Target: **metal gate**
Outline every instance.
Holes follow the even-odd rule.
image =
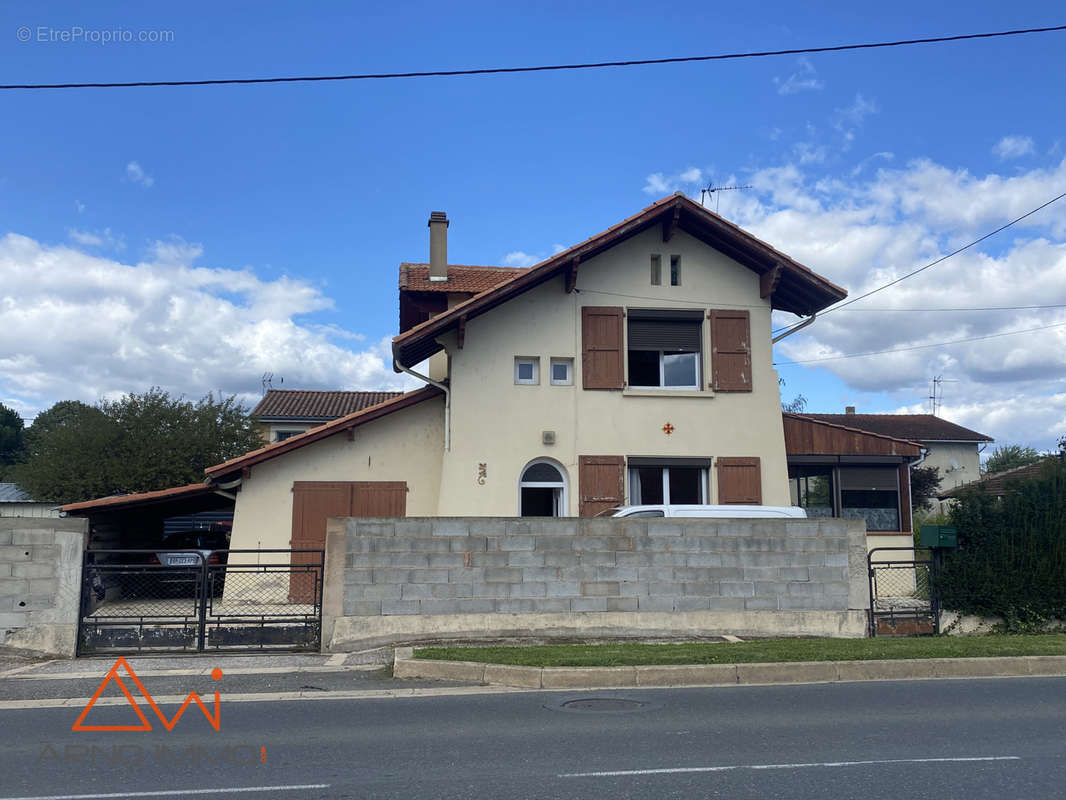
[[[932,548],[885,547],[872,549],[868,555],[868,567],[870,594],[870,636],[899,636],[934,635],[939,633],[940,606],[935,587],[936,560]]]
[[[162,553],[157,550],[87,550],[84,556],[77,654],[236,652],[316,651],[320,650],[324,553],[320,550],[234,550],[210,552],[206,557],[200,550],[168,550]]]

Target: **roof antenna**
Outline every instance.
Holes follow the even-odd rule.
[[[273,388],[272,386],[273,372],[265,372],[262,376],[261,380],[262,390],[263,395],[266,395],[267,391]]]
[[[750,185],[735,186],[715,186],[712,181],[706,188],[701,189],[701,206],[707,207],[705,201],[707,197],[722,191],[750,189],[754,187]],[[720,202],[720,197],[715,197],[715,213],[718,214]]]

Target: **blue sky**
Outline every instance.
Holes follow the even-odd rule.
[[[723,196],[719,211],[856,293],[913,268],[1066,190],[1066,33],[997,40],[800,57],[527,75],[294,85],[2,93],[0,141],[0,301],[0,400],[27,415],[69,396],[88,400],[158,384],[194,396],[213,389],[255,395],[267,369],[295,388],[372,388],[397,385],[380,342],[396,333],[396,274],[399,261],[427,258],[427,212],[445,209],[451,218],[450,257],[454,263],[523,264],[597,232],[670,191],[736,181],[756,188]],[[754,4],[716,7],[703,3],[536,3],[513,9],[498,3],[315,4],[15,4],[0,9],[0,66],[4,83],[232,77],[423,70],[656,57],[825,45],[1061,24],[1066,20],[1060,3]],[[812,411],[920,409],[933,374],[947,376],[943,415],[1005,440],[1048,447],[1066,431],[1065,340],[1057,330],[962,348],[830,363],[828,368],[783,367],[785,399],[803,393]],[[1066,303],[1065,201],[971,253],[855,308]],[[976,315],[847,310],[778,348],[781,361],[953,339],[1065,321],[1063,309]],[[170,42],[145,44],[36,41],[75,27],[96,31],[167,31]],[[19,26],[31,28],[31,42],[17,41]]]

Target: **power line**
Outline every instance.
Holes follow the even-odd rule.
[[[945,261],[958,254],[1001,232],[1058,201],[1066,196],[1066,191],[994,230],[943,256],[888,283],[819,313],[819,319],[901,282]],[[801,325],[804,321],[772,331],[774,334]]]
[[[0,85],[0,89],[10,90],[117,88],[179,86],[234,85],[397,79],[411,78],[448,77],[580,70],[702,62],[873,49],[1005,37],[1066,30],[1066,25],[1055,26],[856,44],[652,59],[643,59],[531,66],[336,75],[160,81],[103,82],[40,84],[14,84]]]
[[[1066,321],[1033,328],[959,339],[936,343],[910,346],[885,350],[849,354],[786,362],[775,362],[773,366],[791,366],[869,356],[912,351],[946,346],[955,344],[979,341],[1039,331],[1066,326]]]
[[[1062,308],[1066,308],[1066,304],[1048,304],[1043,305],[1000,306],[990,307],[968,307],[934,308],[923,307],[913,308],[891,308],[887,307],[877,308],[851,309],[851,311],[878,312],[975,312],[1021,310],[1032,310]]]

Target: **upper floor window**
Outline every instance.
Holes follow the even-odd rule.
[[[569,358],[552,358],[550,361],[550,384],[560,386],[567,386],[573,384],[573,359]]]
[[[535,385],[539,383],[539,358],[535,357],[515,357],[514,380],[515,384],[524,385]]]
[[[628,313],[628,348],[629,386],[651,388],[700,389],[700,363],[703,311],[630,309]]]
[[[680,255],[670,255],[670,285],[675,286],[681,286],[681,259]]]
[[[650,281],[651,285],[661,285],[662,281],[661,270],[662,262],[661,255],[657,254],[651,254],[651,268]]]

